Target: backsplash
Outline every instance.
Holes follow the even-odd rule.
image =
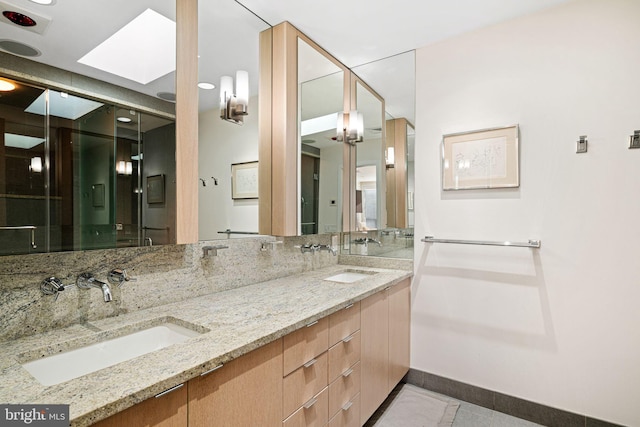
[[[271,245],[265,250],[261,250],[262,242],[275,241],[275,237],[267,236],[199,242],[194,244],[39,254],[0,257],[0,342],[92,320],[115,316],[138,310],[304,272],[336,264],[339,258],[326,251],[302,253],[295,245],[313,243],[331,245],[331,235],[316,235],[285,238],[283,244]],[[100,289],[79,289],[74,286],[59,293],[57,298],[41,294],[40,283],[47,277],[56,276],[66,285],[75,283],[77,275],[84,272],[93,273],[97,279],[106,282],[107,273],[114,268],[126,269],[128,274],[137,280],[124,283],[122,287],[111,285],[113,301],[105,303]],[[217,256],[203,257],[203,246],[224,245],[229,248],[217,250]]]

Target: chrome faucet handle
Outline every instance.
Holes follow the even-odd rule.
[[[265,251],[269,249],[275,250],[275,246],[278,244],[283,244],[283,241],[281,240],[278,240],[274,241],[265,241],[261,242],[261,251]]]
[[[129,276],[125,269],[112,269],[108,274],[107,278],[110,283],[119,285],[117,287],[123,286],[124,282],[131,281],[136,281],[137,279]]]
[[[41,282],[40,289],[44,295],[55,295],[55,302],[59,296],[59,292],[63,291],[67,288],[74,285],[73,284],[69,285],[64,285],[61,280],[54,276],[45,279]]]

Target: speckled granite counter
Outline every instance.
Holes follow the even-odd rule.
[[[333,313],[348,304],[362,299],[410,276],[408,271],[337,265],[327,268],[198,297],[184,301],[138,311],[7,342],[0,344],[0,403],[70,404],[71,426],[86,426],[136,404],[164,390],[193,378],[210,369],[281,337],[313,321]],[[55,386],[43,387],[21,366],[21,362],[66,350],[94,341],[96,336],[115,337],[129,332],[146,328],[167,318],[191,324],[207,332],[186,341]],[[339,283],[322,280],[343,270],[364,270],[377,272],[365,279],[352,283]]]

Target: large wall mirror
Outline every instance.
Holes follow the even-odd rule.
[[[208,240],[245,237],[258,233],[259,201],[257,193],[258,153],[258,120],[260,114],[258,92],[259,60],[259,33],[270,26],[234,0],[198,1],[199,37],[199,83],[206,88],[199,89],[199,109],[198,204],[199,240]],[[247,113],[241,124],[221,119],[220,108],[221,76],[228,76],[235,80],[239,70],[248,72],[249,94]]]
[[[344,71],[304,40],[298,37],[298,50],[299,144],[299,198],[300,202],[299,217],[299,235],[339,232],[342,228],[343,144],[336,141],[336,127],[338,115],[343,110],[344,98]]]
[[[16,11],[33,19],[38,24],[32,28],[24,28],[5,19],[0,24],[2,31],[0,76],[6,86],[0,99],[0,255],[174,243],[176,239],[175,145],[175,0],[159,0],[139,2],[70,0],[44,5],[25,0],[14,0]],[[146,32],[157,31],[158,37],[135,39],[135,26],[143,24]],[[154,39],[156,46],[146,45],[144,39]]]

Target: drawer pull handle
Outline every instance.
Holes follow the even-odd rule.
[[[354,402],[350,401],[346,403],[342,408],[343,411],[348,411],[351,407],[354,404],[352,403]]]
[[[303,365],[304,368],[308,368],[315,364],[317,362],[317,358],[316,360],[315,358],[310,360]]]
[[[349,369],[342,374],[343,377],[346,378],[350,376],[353,372],[353,369],[351,368]]]
[[[353,335],[351,335],[347,337],[342,340],[343,343],[347,343],[351,341],[353,339]]]
[[[344,309],[349,309],[353,307],[355,305],[352,303],[344,307]]]
[[[184,383],[181,383],[162,392],[156,395],[155,394],[155,398],[159,398],[176,390],[179,389],[184,386]]]
[[[205,376],[223,367],[225,365],[221,364],[216,366],[215,367],[204,372],[200,374],[201,378],[203,376]]]
[[[318,399],[315,397],[314,397],[311,399],[302,406],[306,409],[307,409],[311,408],[317,401]]]
[[[310,323],[306,325],[306,327],[310,327],[315,325],[319,323],[320,322],[316,320],[316,321]]]
[[[386,291],[387,291],[391,289],[393,287],[391,286],[387,287],[383,290]]]

